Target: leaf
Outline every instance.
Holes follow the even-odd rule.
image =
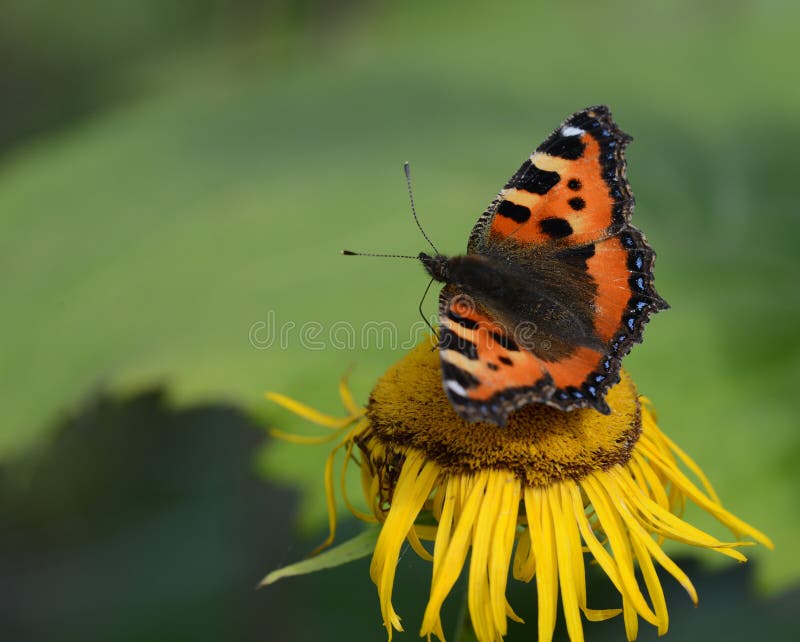
[[[258,588],[266,586],[286,577],[308,574],[340,566],[369,555],[374,549],[380,529],[377,525],[369,528],[352,538],[314,557],[283,567],[271,572],[259,583]]]

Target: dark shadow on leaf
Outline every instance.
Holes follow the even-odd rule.
[[[263,430],[235,408],[212,404],[181,410],[171,408],[159,390],[125,399],[99,396],[62,424],[55,439],[41,453],[0,467],[0,628],[3,640],[63,642],[274,640],[383,639],[374,588],[368,580],[367,560],[327,573],[289,580],[259,591],[254,588],[266,572],[304,557],[316,542],[295,543],[296,497],[289,490],[266,483],[253,472],[252,457],[265,438]]]

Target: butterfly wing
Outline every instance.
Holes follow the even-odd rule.
[[[592,330],[591,340],[577,341],[571,336],[541,336],[531,341],[513,340],[519,328],[538,319],[516,318],[499,325],[499,313],[479,303],[464,304],[457,288],[445,286],[440,299],[441,351],[444,386],[456,410],[468,420],[487,420],[502,424],[510,411],[531,402],[543,402],[565,410],[589,406],[608,414],[609,409],[603,397],[608,388],[619,380],[620,360],[642,336],[643,327],[651,313],[668,307],[653,288],[652,268],[655,256],[641,232],[629,224],[634,201],[626,176],[624,148],[632,139],[615,125],[607,108],[599,105],[573,114],[524,162],[475,225],[468,242],[468,253],[534,268],[546,266],[545,279],[560,294],[555,304],[575,311]],[[497,341],[498,325],[505,330]],[[548,344],[557,345],[559,350],[548,350]],[[541,268],[536,277],[542,280]]]
[[[470,421],[488,420],[502,425],[511,411],[532,401],[549,398],[555,390],[552,378],[532,352],[521,348],[514,338],[495,319],[490,312],[465,295],[456,285],[448,284],[442,289],[439,302],[440,317],[439,342],[444,389],[451,403],[460,415]]]
[[[509,180],[475,225],[468,242],[468,252],[480,254],[509,240],[524,244],[543,245],[556,241],[573,246],[584,244],[615,233],[628,224],[635,202],[626,177],[625,147],[633,139],[620,130],[613,121],[607,107],[597,106],[573,114],[538,147]]]

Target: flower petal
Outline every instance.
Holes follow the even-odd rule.
[[[439,558],[438,546],[435,545],[435,558],[442,560],[433,575],[429,600],[423,617],[422,634],[434,631],[435,626],[439,619],[442,604],[460,575],[472,538],[473,527],[477,518],[488,479],[488,472],[483,471],[475,474],[458,476],[453,486],[458,486],[458,493],[454,493],[454,519],[455,527],[449,540],[443,556]],[[447,511],[449,496],[445,501],[444,511]],[[464,500],[460,501],[465,491],[469,491]]]
[[[620,521],[618,512],[612,507],[613,503],[609,502],[604,483],[600,479],[606,480],[601,475],[593,474],[582,480],[582,485],[597,513],[601,527],[607,535],[613,554],[614,563],[619,573],[619,578],[622,589],[624,609],[626,599],[639,615],[654,626],[658,626],[658,619],[653,611],[644,599],[634,573],[633,565],[628,534]],[[629,615],[625,612],[626,624],[626,630],[629,626]]]
[[[398,479],[391,508],[376,545],[370,570],[370,575],[378,590],[384,623],[390,640],[393,628],[402,631],[399,618],[393,608],[391,601],[394,577],[401,547],[413,525],[415,519],[431,491],[439,473],[438,467],[425,461],[424,456],[410,453],[405,462]]]
[[[334,417],[318,411],[308,406],[279,393],[272,392],[268,392],[264,394],[267,399],[283,407],[297,415],[319,425],[334,429],[342,428],[353,422],[357,418],[353,415],[342,418]]]
[[[552,516],[549,506],[545,503],[546,491],[539,488],[525,488],[524,501],[537,563],[536,575],[538,602],[538,642],[551,642],[555,626],[558,591],[558,575],[557,556],[554,539],[555,537]]]
[[[561,591],[562,606],[570,640],[574,642],[583,642],[583,631],[580,616],[578,583],[583,585],[585,577],[577,578],[575,574],[575,565],[572,558],[575,553],[581,555],[580,546],[575,547],[570,533],[569,521],[574,528],[574,520],[570,520],[562,512],[560,487],[556,484],[543,494],[552,514]]]

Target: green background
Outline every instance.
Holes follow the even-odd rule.
[[[337,349],[331,328],[391,321],[405,340],[418,321],[417,304],[427,281],[419,265],[404,261],[341,258],[340,248],[413,254],[426,247],[409,214],[401,162],[412,161],[417,208],[429,236],[448,254],[463,251],[473,221],[527,154],[570,112],[604,102],[635,141],[628,150],[629,177],[638,202],[634,219],[657,251],[656,285],[673,308],[653,319],[626,365],[658,409],[661,427],[698,460],[731,510],[775,539],[776,551],[752,549],[754,563],[741,583],[709,579],[725,596],[716,625],[735,611],[781,635],[782,619],[769,609],[797,608],[800,452],[794,388],[800,380],[800,263],[796,184],[800,97],[796,79],[798,6],[791,2],[421,3],[341,1],[72,2],[8,0],[0,9],[0,325],[0,455],[3,521],[0,556],[11,565],[1,591],[18,596],[0,611],[20,639],[362,639],[382,639],[375,597],[364,566],[314,580],[290,580],[254,594],[250,588],[269,570],[300,558],[324,535],[321,466],[327,450],[267,442],[261,435],[265,426],[314,431],[263,400],[263,390],[277,390],[336,413],[336,380],[350,365],[356,398],[363,401],[375,379],[402,351],[376,342]],[[198,537],[192,522],[163,517],[183,501],[203,508],[217,537],[197,544],[197,565],[179,563],[168,552]],[[164,475],[187,492],[147,494],[137,483]],[[253,477],[247,494],[211,481],[238,472]],[[304,346],[299,328],[322,323],[321,350]],[[264,346],[264,325],[291,328],[286,341]],[[108,598],[109,577],[87,572],[83,559],[118,578],[117,599]],[[220,508],[234,502],[239,528],[223,529]],[[697,574],[732,573],[703,554]],[[165,518],[142,540],[142,514]],[[415,639],[414,592],[409,592],[408,639]],[[184,423],[216,425],[208,439]],[[686,627],[683,639],[704,639],[699,624]],[[127,452],[142,438],[148,442],[139,459]],[[243,446],[227,459],[224,454],[229,437]],[[174,578],[169,591],[154,592],[166,575]],[[622,622],[613,622],[611,639],[623,639]],[[727,636],[744,635],[748,627],[735,625]],[[318,625],[297,623],[310,611]]]

